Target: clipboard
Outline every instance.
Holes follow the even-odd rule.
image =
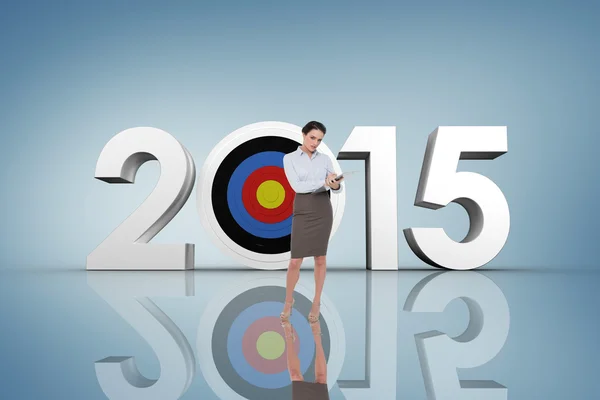
[[[355,175],[355,174],[359,172],[360,171],[345,171],[347,172],[343,172],[337,176],[336,175],[335,181],[338,181],[343,178],[345,179],[349,176]]]
[[[335,180],[338,181],[343,177],[345,181],[349,176],[352,176],[360,172],[355,170],[353,171],[349,171],[343,172],[340,174],[336,176]],[[323,185],[323,186],[308,193],[316,193],[323,192],[328,190],[328,186]]]

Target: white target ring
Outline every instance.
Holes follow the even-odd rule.
[[[213,186],[217,172],[222,163],[231,152],[253,139],[270,137],[288,139],[301,145],[303,137],[301,127],[288,123],[272,121],[267,121],[247,125],[236,130],[224,138],[216,145],[208,156],[199,173],[197,184],[197,206],[201,221],[214,244],[226,254],[246,266],[258,269],[269,270],[286,269],[291,255],[289,250],[272,254],[249,250],[233,240],[220,224],[214,210],[213,197]],[[334,235],[341,221],[345,205],[345,191],[338,193],[331,191],[331,201],[333,213],[333,222],[330,237]],[[320,143],[318,151],[330,157],[336,173],[342,173],[341,168],[336,158],[324,142]]]

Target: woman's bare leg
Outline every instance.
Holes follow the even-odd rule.
[[[313,304],[311,309],[311,313],[315,318],[319,318],[320,309],[321,295],[323,290],[326,274],[326,256],[325,255],[321,256],[314,256],[315,264],[314,274],[315,284],[315,295],[313,300]]]
[[[286,283],[286,292],[285,301],[283,313],[288,316],[292,306],[293,295],[295,287],[299,279],[300,269],[301,265],[303,261],[303,258],[292,258],[289,263],[287,272]]]
[[[321,333],[320,322],[319,321],[310,324],[312,330],[316,348],[315,363],[315,382],[320,383],[327,384],[327,366],[323,347],[321,337],[322,339]]]
[[[294,347],[293,328],[290,322],[283,322],[282,325],[284,329],[285,340],[286,346],[286,353],[287,365],[291,381],[304,381],[303,376],[301,373],[301,367],[299,358],[295,351]]]

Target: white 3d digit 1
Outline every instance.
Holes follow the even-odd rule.
[[[154,190],[138,208],[120,225],[93,251],[87,257],[87,270],[156,270],[160,269],[169,270],[194,269],[194,244],[147,244],[150,240],[162,230],[180,210],[190,196],[195,180],[195,167],[192,157],[186,148],[167,132],[152,127],[139,127],[122,131],[112,138],[103,149],[97,162],[95,178],[112,184],[119,183],[134,183],[137,171],[148,160],[158,160],[161,168],[160,178]]]
[[[485,176],[471,172],[456,172],[459,159],[493,159],[507,152],[507,128],[503,126],[464,127],[455,126],[451,127],[439,127],[433,132],[429,136],[416,197],[415,205],[436,210],[454,202],[463,206],[469,214],[470,226],[467,236],[460,242],[456,242],[449,238],[442,228],[410,228],[404,230],[405,237],[412,251],[425,262],[433,266],[457,270],[467,270],[477,268],[491,261],[500,251],[506,242],[509,233],[510,223],[509,207],[503,193],[495,183]]]
[[[367,269],[376,270],[398,270],[397,192],[396,165],[396,127],[376,126],[372,127],[362,126],[355,127],[341,149],[337,159],[342,160],[365,160],[365,178],[366,186],[365,190],[366,210],[366,239]]]

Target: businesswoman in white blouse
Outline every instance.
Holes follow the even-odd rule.
[[[291,257],[287,272],[285,305],[281,317],[282,322],[288,322],[293,306],[293,294],[295,286],[299,278],[300,268],[305,257],[314,257],[315,265],[314,275],[315,279],[315,294],[311,310],[308,318],[310,323],[317,323],[320,313],[320,301],[326,274],[326,255],[333,222],[333,212],[330,199],[330,191],[339,192],[343,189],[341,185],[343,178],[338,181],[333,180],[336,176],[332,161],[329,156],[316,150],[326,134],[326,128],[321,122],[311,121],[302,128],[303,142],[294,152],[286,154],[283,159],[285,173],[290,185],[296,193],[294,201],[291,240]]]

